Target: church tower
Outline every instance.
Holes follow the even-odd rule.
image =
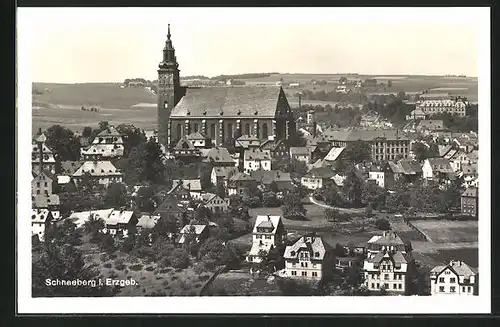
[[[158,138],[160,143],[164,145],[168,149],[170,146],[170,122],[169,120],[171,111],[184,95],[186,90],[180,86],[180,72],[175,54],[175,50],[172,44],[170,30],[170,24],[168,24],[168,31],[167,38],[163,52],[163,60],[159,63],[158,76],[157,92],[158,124]]]

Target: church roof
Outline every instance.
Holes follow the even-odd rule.
[[[187,89],[185,95],[173,109],[170,117],[215,117],[226,118],[230,117],[235,118],[242,117],[251,118],[274,117],[276,113],[281,90],[281,87],[212,87],[214,88]]]

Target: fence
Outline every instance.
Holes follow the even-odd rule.
[[[219,267],[214,273],[205,283],[202,287],[199,292],[199,296],[202,296],[203,294],[217,276],[227,268],[226,266],[221,266],[223,267]]]
[[[432,240],[425,234],[421,231],[415,226],[411,223],[411,221],[405,218],[403,218],[403,221],[413,230],[419,233],[423,238],[429,242],[432,242]]]

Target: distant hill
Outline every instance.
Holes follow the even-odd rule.
[[[37,91],[32,94],[33,103],[39,103],[57,105],[82,106],[92,106],[110,108],[129,108],[139,103],[150,103],[156,101],[156,97],[144,88],[121,88],[121,83],[92,83],[70,84],[33,83],[33,89]]]

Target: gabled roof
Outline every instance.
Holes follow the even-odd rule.
[[[325,157],[324,160],[329,161],[335,161],[342,153],[345,149],[344,147],[332,147],[328,153]]]
[[[256,218],[255,225],[254,223],[253,233],[257,233],[257,227],[266,227],[264,226],[259,226],[263,223],[266,222],[268,228],[273,228],[273,229],[270,233],[274,234],[277,232],[277,228],[281,221],[281,216],[273,216],[269,215],[267,216],[262,215],[258,215]]]
[[[271,183],[274,182],[292,182],[292,180],[290,174],[291,173],[287,173],[276,170],[266,171],[261,170],[257,171],[253,171],[249,174],[257,181],[261,183],[266,185]]]
[[[257,136],[253,135],[249,135],[245,134],[237,138],[236,141],[251,141],[260,142],[260,140]]]
[[[182,186],[187,190],[192,191],[200,191],[202,190],[201,183],[200,179],[193,179],[191,180],[182,180]],[[173,187],[177,186],[181,181],[181,180],[173,180]]]
[[[255,148],[251,148],[244,151],[244,160],[246,161],[253,160],[257,161],[264,160],[271,160],[271,155],[270,150],[263,150]]]
[[[83,164],[83,162],[79,161],[62,161],[61,164],[61,172],[68,175],[73,175]]]
[[[268,139],[266,140],[265,140],[261,143],[260,148],[264,150],[268,150],[275,151],[278,147],[282,145],[286,146],[286,143],[282,140],[278,139],[276,140],[272,140]]]
[[[211,87],[213,88],[186,89],[186,93],[179,102],[173,109],[171,115],[172,118],[181,117],[205,117],[236,118],[240,117],[250,118],[275,117],[278,105],[280,101],[289,106],[283,91],[280,87]]]
[[[215,167],[213,168],[214,174],[218,177],[227,178],[238,172],[238,171],[237,167]]]
[[[255,179],[253,177],[242,172],[239,172],[233,175],[228,179],[231,181],[255,181]]]
[[[419,123],[418,127],[420,128],[433,129],[440,129],[444,128],[444,125],[443,120],[421,120]]]
[[[218,148],[213,148],[209,150],[206,154],[206,156],[205,160],[209,162],[218,163],[234,163],[234,161],[231,156],[227,148],[222,148],[216,147]]]
[[[43,133],[39,135],[35,138],[35,142],[45,143],[47,139],[47,138]]]
[[[399,164],[402,169],[404,174],[409,175],[413,175],[422,173],[422,168],[421,164],[417,161],[413,160],[409,160],[401,159],[398,164]]]
[[[383,235],[379,237],[371,237],[373,238],[368,241],[368,243],[375,244],[383,246],[405,245],[405,243],[398,234],[392,231],[388,231],[390,232],[387,232]]]
[[[57,177],[48,170],[43,170],[42,172],[37,174],[36,172],[32,171],[32,173],[34,178],[47,179],[51,181],[56,181],[57,179]]]
[[[328,129],[324,134],[329,140],[342,141],[372,141],[379,138],[390,140],[409,140],[407,136],[400,131],[394,129],[372,130],[364,129],[342,130],[338,130]]]
[[[205,229],[208,226],[206,225],[188,225],[190,224],[186,225],[181,229],[180,234],[186,234],[190,232],[191,228],[193,228],[193,230],[196,235],[200,235]]]
[[[475,187],[468,187],[462,194],[462,196],[467,197],[477,197],[478,189]]]
[[[392,252],[394,253],[383,251],[379,251],[376,255],[369,259],[367,260],[370,262],[375,263],[379,263],[384,260],[388,259],[392,261],[395,265],[399,265],[408,262],[404,255],[399,251]]]
[[[79,177],[83,176],[83,174],[88,172],[92,176],[102,176],[113,175],[117,176],[121,175],[117,168],[109,161],[87,161],[72,175],[75,177]]]
[[[184,136],[179,140],[174,148],[175,150],[179,150],[186,149],[195,150],[196,148],[191,140],[186,137],[188,136]]]
[[[87,149],[81,149],[82,156],[83,155],[100,155],[109,157],[116,156],[123,156],[124,150],[124,146],[120,144],[93,144]]]
[[[60,200],[59,195],[55,194],[51,194],[47,196],[44,194],[36,194],[35,197],[34,203],[37,208],[47,208],[50,206],[56,206],[60,204]]]
[[[138,227],[144,228],[148,228],[150,229],[154,227],[159,219],[160,219],[160,216],[158,215],[143,214],[139,219],[136,225]]]
[[[91,217],[89,216],[93,214],[96,218],[106,220],[113,211],[115,209],[105,209],[103,210],[84,211],[78,212],[74,212],[67,218],[66,219],[72,222],[76,225],[77,228],[82,227],[87,220]]]
[[[445,266],[443,265],[437,266],[432,269],[431,272],[437,275],[440,275],[444,270],[449,269],[456,273],[459,276],[463,276],[467,279],[471,277],[476,275],[476,273],[475,269],[471,267],[466,263],[462,261],[458,261],[452,260],[449,264]]]
[[[337,174],[334,171],[328,167],[320,167],[318,168],[313,168],[303,177],[308,178],[313,178],[330,179]]]
[[[45,223],[51,214],[49,210],[47,209],[32,209],[32,217],[31,222],[34,223]]]
[[[321,237],[312,235],[303,236],[292,245],[285,248],[284,257],[285,261],[287,259],[291,260],[299,258],[299,252],[303,250],[310,252],[310,258],[316,260],[323,260],[327,251],[331,250],[331,246],[322,239]]]
[[[462,167],[462,171],[464,175],[476,175],[478,172],[478,165],[476,164],[463,164]]]
[[[107,225],[128,224],[135,213],[132,211],[117,210],[113,210],[111,214],[106,219],[105,217],[106,225]]]
[[[108,126],[107,128],[102,131],[98,134],[97,133],[97,137],[121,137],[122,135],[117,131],[115,127],[111,126]]]
[[[170,195],[165,198],[155,210],[154,213],[170,213],[174,214],[187,211],[183,204],[179,203],[175,197]]]
[[[431,166],[433,171],[435,171],[445,173],[452,173],[454,172],[450,163],[448,159],[442,158],[429,158],[425,160],[428,161]]]
[[[208,137],[203,135],[203,134],[199,132],[195,132],[186,136],[186,139],[191,140],[207,140],[208,138]]]

